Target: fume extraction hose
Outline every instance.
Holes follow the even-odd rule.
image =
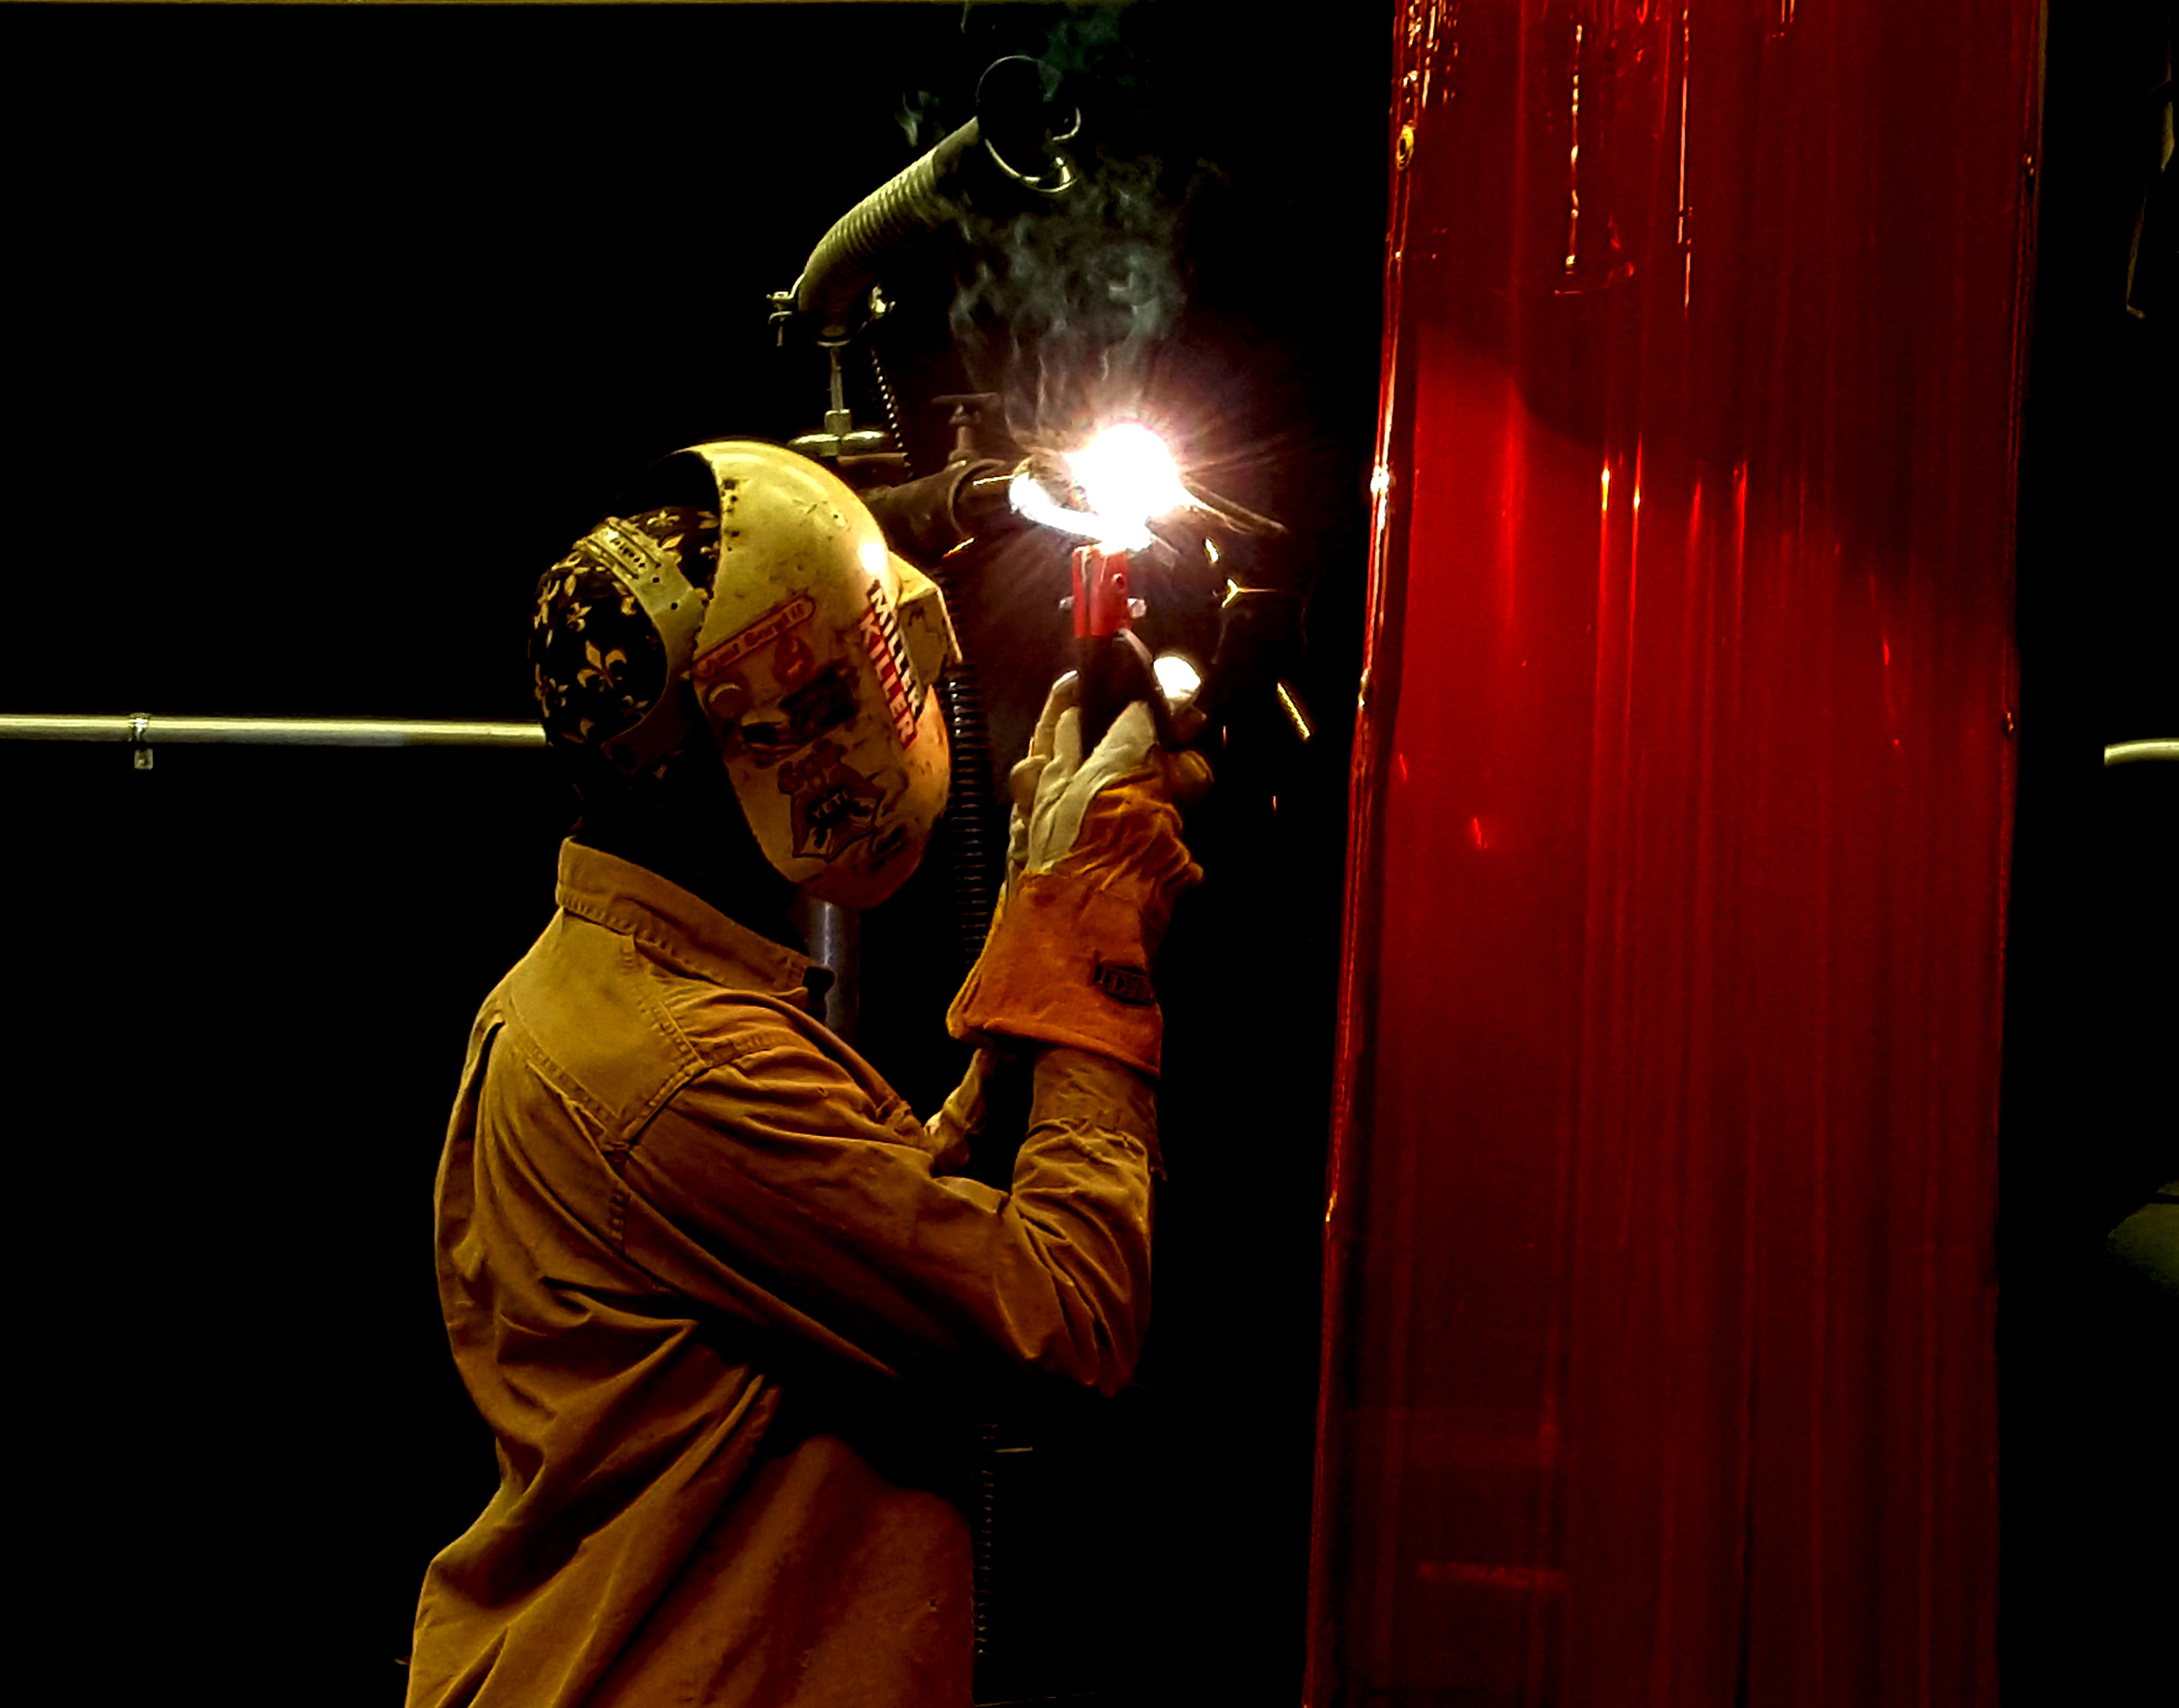
[[[853,336],[864,293],[877,281],[887,261],[906,245],[959,219],[982,174],[986,183],[1011,183],[1038,197],[1058,197],[1075,183],[1074,170],[1054,146],[1075,134],[1079,116],[1060,96],[1058,74],[1034,59],[1015,57],[1000,59],[986,70],[977,90],[978,114],[838,218],[813,249],[791,292],[793,312],[813,324],[819,342],[837,344]]]

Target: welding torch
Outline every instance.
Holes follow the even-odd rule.
[[[1103,521],[1083,507],[1081,494],[1055,457],[1038,452],[1013,468],[990,459],[955,463],[939,474],[863,495],[893,546],[933,561],[970,540],[1057,517],[1061,528],[1079,539]],[[1146,607],[1131,587],[1131,540],[1138,550],[1155,546],[1149,534],[1128,529],[1124,539],[1104,538],[1073,547],[1070,558],[1070,593],[1060,604],[1072,614],[1084,751],[1090,752],[1122,709],[1138,698],[1150,703],[1162,744],[1173,746],[1172,720],[1150,653],[1133,627]]]
[[[1139,699],[1150,706],[1160,744],[1170,749],[1177,747],[1169,703],[1158,682],[1152,657],[1132,625],[1144,606],[1130,594],[1128,550],[1123,546],[1094,544],[1075,547],[1070,561],[1071,597],[1082,751],[1091,753],[1123,709]]]
[[[863,495],[896,549],[934,562],[972,540],[1031,525],[1071,539],[1068,596],[1059,602],[1071,617],[1084,752],[1090,751],[1126,705],[1140,699],[1150,706],[1161,743],[1172,750],[1192,740],[1209,714],[1269,687],[1287,725],[1306,743],[1315,729],[1298,690],[1276,673],[1292,596],[1273,587],[1242,585],[1254,542],[1284,533],[1281,525],[1183,479],[1161,438],[1141,424],[1124,421],[1098,434],[1079,452],[1035,449],[1015,463],[991,453],[1001,447],[974,431],[979,408],[997,399],[965,397],[941,400],[957,405],[956,424],[963,429],[953,461],[936,474]],[[1186,587],[1191,565],[1202,571],[1199,610],[1217,610],[1220,640],[1206,672],[1174,652],[1154,657],[1135,628],[1146,612],[1145,591]],[[1183,609],[1166,615],[1184,621],[1194,593],[1180,592]],[[1222,572],[1222,594],[1210,583]]]
[[[1069,563],[1072,613],[1085,751],[1090,750],[1124,707],[1139,698],[1151,707],[1161,742],[1170,749],[1183,745],[1204,720],[1196,702],[1207,688],[1202,676],[1177,654],[1154,659],[1135,631],[1135,620],[1145,615],[1145,601],[1137,594],[1138,567],[1213,566],[1244,536],[1284,533],[1279,524],[1184,482],[1163,440],[1140,423],[1122,422],[1102,431],[1081,452],[1031,454],[1010,482],[1010,501],[1024,518],[1076,537]],[[1262,591],[1240,588],[1229,578],[1221,609],[1222,635],[1237,605]]]

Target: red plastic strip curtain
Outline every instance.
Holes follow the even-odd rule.
[[[1309,1692],[1320,1705],[1975,1705],[1995,1699],[1994,1230],[2001,939],[2012,786],[2011,537],[2034,127],[2034,8],[2023,0],[1701,0],[1701,3],[1418,3],[1399,14],[1379,521],[1360,731],[1332,1202]]]

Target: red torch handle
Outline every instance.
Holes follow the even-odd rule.
[[[1076,548],[1071,562],[1083,752],[1091,752],[1120,713],[1133,700],[1146,700],[1159,720],[1161,737],[1164,736],[1163,706],[1147,649],[1133,632],[1127,551],[1092,545]]]
[[[1125,550],[1109,550],[1095,545],[1075,548],[1071,561],[1075,635],[1079,639],[1106,639],[1132,627],[1128,587],[1128,556]]]

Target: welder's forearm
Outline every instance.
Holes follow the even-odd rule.
[[[1156,1126],[1155,1087],[1135,1070],[1095,1054],[1051,1046],[1039,1052],[1035,1064],[1029,1123],[1033,1133],[1040,1115],[1049,1124],[1073,1123],[1124,1134],[1143,1147],[1155,1174],[1163,1177]],[[985,1076],[993,1070],[989,1049],[977,1049],[961,1082],[925,1125],[938,1173],[952,1173],[966,1166],[971,1142],[984,1131]]]
[[[1111,1394],[1130,1380],[1150,1317],[1151,1214],[1158,1156],[1154,1087],[1145,1077],[1105,1057],[1065,1048],[1042,1050],[1035,1061],[1028,1129],[1015,1162],[1009,1207],[1056,1283],[1050,1295],[1057,1312],[1041,1329],[1030,1361]]]
[[[1134,1070],[1101,1055],[1064,1047],[1041,1049],[1036,1057],[1029,1129],[1032,1138],[1040,1125],[1059,1123],[1092,1125],[1133,1138],[1145,1149],[1154,1174],[1163,1175],[1157,1129],[1155,1090],[1153,1082]]]

